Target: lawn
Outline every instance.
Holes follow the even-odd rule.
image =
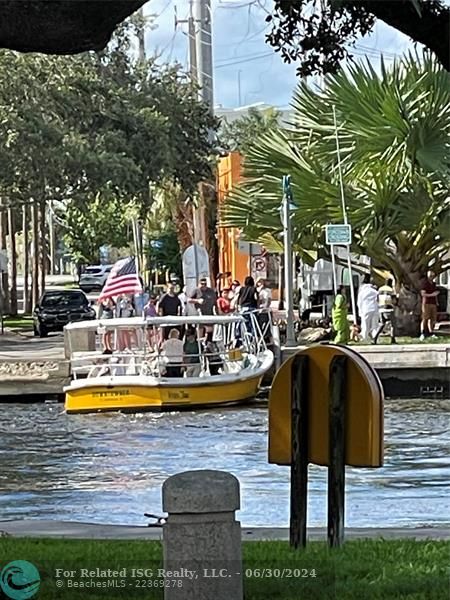
[[[33,320],[31,316],[23,316],[19,315],[13,317],[9,316],[5,316],[3,320],[4,326],[5,327],[12,329],[27,330],[31,330],[33,327]]]
[[[341,549],[329,550],[324,543],[312,542],[305,551],[293,552],[285,542],[248,542],[243,544],[245,600],[297,600],[304,599],[370,600],[375,599],[448,600],[450,543],[442,541],[401,541],[366,540],[346,542]],[[162,600],[164,591],[148,583],[156,581],[147,572],[147,577],[131,577],[132,569],[145,568],[155,572],[162,567],[162,548],[159,542],[131,541],[34,540],[5,537],[0,540],[0,568],[12,560],[27,560],[34,563],[40,571],[42,582],[38,600],[57,599],[83,600],[138,598]],[[74,572],[73,581],[90,581],[81,577],[80,569],[126,569],[126,575],[111,578],[126,586],[126,590],[119,587],[81,589],[76,587],[68,588],[70,576],[58,576],[63,583],[57,588],[55,572],[57,568]],[[108,579],[93,579],[99,583]],[[217,565],[218,570],[225,565]]]
[[[396,339],[397,345],[405,345],[418,344],[422,345],[435,344],[450,344],[450,336],[446,335],[436,335],[436,337],[434,338],[429,337],[422,341],[418,338],[406,337],[397,337]],[[391,345],[390,338],[382,336],[378,340],[377,345]],[[355,345],[358,346],[363,345],[367,345],[367,342],[349,342],[351,346]]]

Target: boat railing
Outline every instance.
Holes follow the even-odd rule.
[[[203,373],[207,373],[214,367],[225,372],[238,372],[249,365],[250,359],[247,352],[243,352],[241,348],[221,349],[211,352],[204,351],[197,354],[184,354],[181,361],[171,362],[170,358],[159,352],[128,351],[116,352],[112,354],[85,353],[81,356],[73,356],[72,372],[74,379],[106,376],[149,375],[157,377],[163,377],[167,367],[177,367],[186,372],[196,366],[199,373],[191,376],[199,376]]]

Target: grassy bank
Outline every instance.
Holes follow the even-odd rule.
[[[18,316],[13,316],[15,317],[8,316],[4,317],[3,324],[4,322],[4,326],[10,329],[27,330],[31,330],[33,327],[33,318],[30,316]]]
[[[327,598],[364,600],[383,599],[443,600],[448,598],[450,543],[441,541],[393,541],[366,540],[347,542],[342,549],[330,551],[324,543],[312,542],[306,551],[293,552],[285,542],[259,542],[245,543],[243,549],[245,577],[244,586],[246,600],[278,600],[323,599]],[[39,600],[58,598],[94,600],[101,599],[144,598],[158,600],[163,598],[163,591],[149,584],[156,579],[149,576],[131,578],[132,568],[147,568],[155,572],[162,567],[162,548],[159,542],[121,541],[36,540],[4,537],[0,541],[0,568],[12,560],[28,560],[38,567],[42,580]],[[73,579],[78,582],[90,580],[80,576],[80,569],[127,569],[125,581],[119,576],[115,578],[125,582],[126,588],[88,589],[68,587],[68,578],[59,577],[65,582],[57,589],[55,573],[56,568],[75,571]],[[225,564],[232,572],[234,567]],[[102,582],[108,579],[95,579]],[[215,565],[221,569],[224,565]]]

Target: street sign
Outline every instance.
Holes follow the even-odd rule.
[[[251,274],[255,279],[260,278],[267,278],[267,259],[260,255],[258,256],[253,256],[251,262]]]
[[[347,224],[330,224],[326,226],[326,244],[331,245],[350,245],[352,241],[352,234],[351,225]]]

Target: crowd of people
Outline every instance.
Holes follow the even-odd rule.
[[[158,296],[147,290],[140,294],[122,296],[114,300],[110,297],[99,305],[99,319],[126,318],[140,315],[145,318],[168,317],[229,315],[235,313],[243,314],[244,318],[252,311],[264,309],[258,317],[263,325],[265,318],[269,319],[268,313],[271,305],[271,292],[264,279],[255,280],[249,275],[242,285],[235,279],[229,287],[215,289],[209,286],[206,278],[201,278],[192,293],[188,295],[185,287],[180,291],[172,281],[168,283],[164,293]],[[165,373],[167,377],[198,376],[201,370],[200,357],[207,356],[208,368],[211,375],[219,374],[223,362],[212,338],[213,327],[206,326],[201,328],[201,338],[196,329],[184,324],[174,326],[161,326],[156,333],[154,328],[149,328],[147,341],[150,349],[157,348],[166,359]],[[103,336],[103,354],[112,354],[114,349],[121,351],[129,349],[138,342],[133,337],[133,331],[126,328],[119,328],[115,342],[113,330],[106,329]]]
[[[188,297],[185,286],[180,292],[172,282],[168,283],[165,292],[159,296],[152,293],[147,289],[142,293],[134,296],[126,295],[119,298],[115,302],[111,297],[99,305],[99,318],[105,319],[138,316],[150,317],[163,316],[214,315],[224,315],[239,312],[244,313],[249,310],[264,309],[270,310],[272,298],[270,289],[266,285],[265,280],[260,278],[255,282],[252,276],[247,276],[242,286],[236,279],[232,282],[231,286],[220,289],[215,289],[208,286],[207,278],[201,278],[196,289]]]
[[[335,297],[332,312],[332,327],[334,331],[334,342],[346,344],[350,341],[360,341],[376,344],[380,335],[385,332],[389,335],[391,343],[396,344],[396,320],[395,313],[398,299],[394,287],[392,279],[388,279],[378,289],[370,275],[366,274],[358,291],[357,304],[360,326],[357,322],[350,324],[348,318],[348,303],[344,286],[340,287]],[[430,270],[423,282],[421,293],[421,315],[420,336],[421,342],[428,337],[435,338],[434,329],[437,319],[437,300],[439,293],[435,280],[435,274]]]

